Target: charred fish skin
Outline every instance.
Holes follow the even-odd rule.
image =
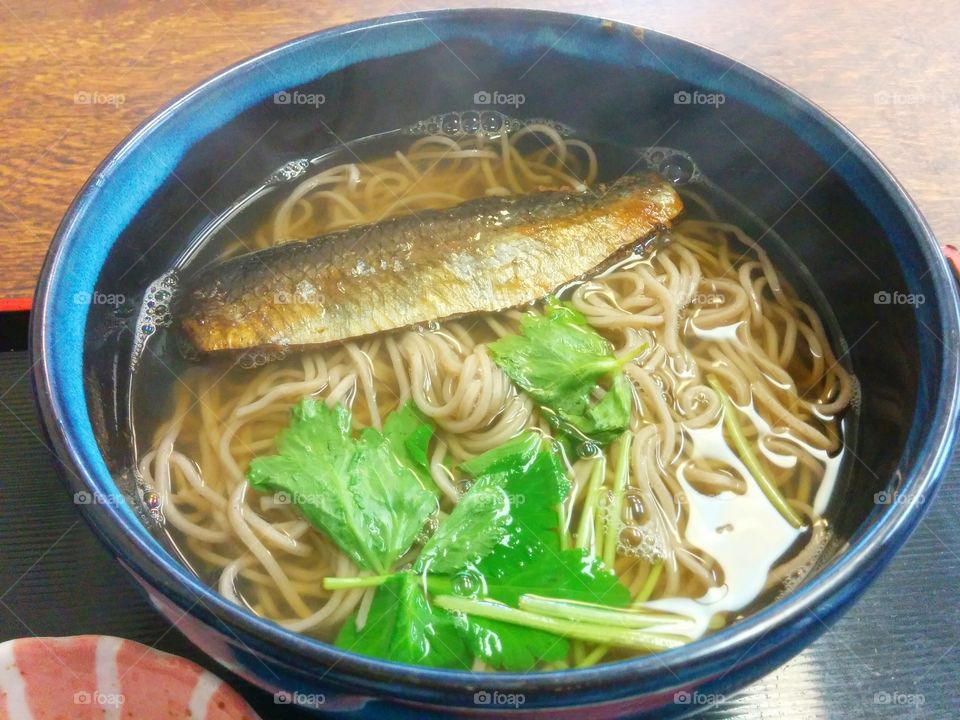
[[[237,257],[202,271],[187,285],[175,312],[184,335],[200,354],[268,347],[310,347],[477,312],[493,312],[535,301],[559,287],[588,274],[619,251],[669,226],[682,210],[682,202],[672,185],[654,175],[629,175],[609,186],[595,186],[591,191],[549,190],[518,196],[478,198],[448,209],[421,212],[330,233],[308,241],[292,242]]]

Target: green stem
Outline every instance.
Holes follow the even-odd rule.
[[[686,643],[684,639],[667,635],[645,632],[641,630],[602,626],[573,622],[516,609],[495,601],[470,599],[457,596],[440,595],[434,598],[435,605],[450,611],[464,613],[541,630],[565,637],[644,651],[659,651],[676,648]]]
[[[789,504],[772,481],[766,474],[744,435],[742,429],[736,419],[735,414],[735,406],[723,389],[715,376],[711,375],[707,379],[720,398],[723,409],[723,419],[725,427],[733,439],[737,452],[761,489],[771,503],[791,526],[798,529],[804,526],[804,521]]]
[[[572,542],[569,531],[569,517],[564,508],[564,502],[557,504],[558,524],[560,539],[560,545],[562,550],[570,549],[572,546]]]
[[[647,348],[647,343],[642,343],[632,350],[618,357],[615,356],[617,363],[616,371],[620,371],[624,367],[642,354]]]
[[[583,661],[586,655],[585,642],[575,639],[571,641],[571,649],[574,663],[577,667]]]
[[[577,665],[578,668],[591,667],[601,660],[604,655],[609,651],[609,646],[605,645],[601,645],[596,647],[593,651],[584,657]]]
[[[445,594],[450,594],[454,592],[454,583],[451,577],[439,575],[431,575],[427,574],[425,578],[426,586],[427,591],[432,595]]]
[[[351,577],[327,577],[323,579],[322,584],[323,588],[327,590],[335,590],[376,587],[382,584],[396,575],[394,574],[386,574],[384,575],[378,575]]]
[[[633,435],[628,430],[621,438],[617,458],[616,473],[614,482],[613,497],[607,516],[606,537],[603,544],[603,562],[610,569],[614,568],[621,527],[624,496],[629,478],[629,455],[632,443]]]
[[[326,577],[322,582],[324,589],[335,590],[377,587],[401,573],[392,574],[348,577]],[[439,575],[425,575],[426,589],[432,594],[453,593],[453,583],[450,577]],[[421,576],[417,575],[420,581]]]
[[[582,623],[601,625],[613,628],[641,628],[684,623],[692,623],[692,619],[679,614],[648,609],[615,608],[589,603],[548,598],[530,594],[525,594],[520,597],[519,604],[520,609],[534,613]]]
[[[651,568],[642,588],[634,599],[634,604],[640,604],[646,602],[652,595],[663,569],[663,561],[659,560]]]
[[[587,488],[585,500],[581,509],[576,538],[576,547],[587,550],[592,554],[596,553],[596,542],[594,530],[595,523],[596,507],[605,472],[605,459],[602,455],[594,461]]]

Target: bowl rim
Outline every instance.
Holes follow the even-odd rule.
[[[651,682],[660,687],[677,687],[704,676],[709,664],[725,657],[745,659],[764,638],[777,636],[778,647],[795,641],[806,629],[813,637],[827,627],[825,623],[860,594],[919,522],[929,505],[900,502],[870,514],[859,529],[860,538],[804,585],[747,618],[675,650],[585,668],[543,672],[478,673],[402,664],[357,654],[285,629],[231,602],[193,576],[152,539],[141,525],[138,530],[111,504],[80,505],[81,512],[98,537],[119,556],[125,566],[178,606],[208,625],[226,627],[237,641],[256,654],[240,633],[246,633],[269,659],[290,666],[293,661],[306,660],[306,667],[324,671],[317,681],[327,678],[376,692],[377,682],[390,682],[395,696],[411,695],[416,687],[443,691],[474,689],[480,679],[494,678],[499,689],[521,689],[533,699],[537,693],[616,687],[617,683]],[[96,205],[93,191],[130,149],[147,141],[158,126],[196,97],[204,95],[251,70],[256,65],[301,44],[318,43],[351,32],[365,32],[419,20],[483,22],[490,17],[509,15],[521,23],[563,23],[573,28],[581,23],[608,23],[674,44],[685,52],[698,54],[730,66],[729,72],[751,82],[779,102],[805,111],[862,163],[914,232],[940,303],[946,333],[955,339],[960,331],[960,310],[952,277],[931,230],[906,191],[876,157],[840,122],[796,91],[746,65],[696,43],[626,23],[578,14],[522,9],[472,8],[407,13],[332,27],[287,41],[236,63],[182,93],[144,121],[106,156],[75,197],[52,239],[36,288],[30,332],[31,373],[42,423],[72,491],[95,491],[114,479],[100,476],[81,459],[51,367],[55,364],[48,331],[53,313],[49,303],[78,219]],[[903,487],[931,499],[952,451],[960,412],[960,359],[956,353],[943,353],[935,408],[917,460],[907,470]]]

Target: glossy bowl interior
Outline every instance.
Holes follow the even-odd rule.
[[[235,66],[179,99],[136,131],[101,165],[70,208],[54,240],[37,293],[32,333],[38,403],[72,492],[85,490],[104,500],[81,506],[91,525],[164,613],[206,652],[263,688],[325,695],[324,712],[358,711],[375,717],[383,700],[420,704],[411,717],[432,709],[480,711],[473,694],[482,688],[524,694],[524,709],[556,708],[600,717],[655,710],[662,717],[691,710],[674,698],[677,691],[725,692],[767,672],[813,640],[866,586],[920,519],[952,448],[957,416],[958,312],[955,288],[935,241],[902,189],[858,141],[820,110],[776,82],[703,48],[659,34],[599,19],[532,11],[470,10],[399,16],[310,35]],[[397,129],[435,114],[466,109],[496,109],[520,118],[546,117],[565,123],[582,135],[630,146],[667,146],[686,150],[708,177],[755,213],[754,236],[779,233],[808,270],[834,313],[845,345],[838,349],[859,379],[859,425],[849,428],[850,456],[830,512],[846,546],[799,589],[744,621],[674,652],[575,671],[488,676],[401,666],[342,652],[253,616],[199,583],[145,530],[130,501],[130,484],[119,478],[129,456],[129,438],[117,426],[115,403],[125,385],[132,318],[88,299],[100,293],[136,299],[206,223],[286,161],[312,156],[343,141]],[[483,95],[515,97],[511,105],[490,108]],[[897,293],[924,301],[900,304]]]

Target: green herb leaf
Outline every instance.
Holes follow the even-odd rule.
[[[584,316],[568,304],[551,299],[547,303],[545,315],[527,314],[521,322],[521,335],[508,335],[490,344],[489,349],[494,360],[504,372],[558,422],[559,428],[568,434],[589,439],[602,445],[611,441],[629,426],[631,398],[627,381],[619,373],[623,366],[641,352],[641,347],[632,355],[619,359],[614,354],[610,343],[589,326]],[[592,405],[592,395],[599,381],[605,377],[613,377],[613,385],[597,405]]]
[[[569,482],[561,462],[553,452],[540,451],[525,469],[518,469],[501,474],[504,489],[511,501],[511,517],[503,537],[494,550],[479,563],[478,569],[489,582],[512,573],[536,560],[540,555],[560,552],[559,519],[557,508],[569,492]]]
[[[359,503],[362,512],[368,519],[365,534],[358,539],[365,541],[380,554],[381,568],[372,567],[373,570],[385,572],[410,548],[429,516],[438,510],[437,498],[426,490],[413,471],[399,460],[384,437],[377,431],[369,428],[363,430],[357,443],[357,449],[349,470],[356,482],[353,488],[355,498],[362,498]]]
[[[540,449],[543,444],[539,435],[529,432],[498,448],[465,463],[461,468],[476,473],[491,472],[495,475],[482,475],[464,497],[461,504],[489,478],[496,478],[511,499],[510,516],[502,538],[468,575],[474,574],[482,580],[474,585],[473,596],[494,598],[515,606],[524,593],[538,593],[566,599],[601,602],[614,606],[626,606],[630,600],[629,592],[601,562],[578,549],[561,550],[556,507],[569,493],[569,483],[562,465],[554,453]],[[473,652],[493,668],[522,671],[529,670],[539,662],[551,662],[565,657],[569,648],[568,641],[549,632],[475,616],[469,616],[458,621],[457,626]],[[444,524],[454,519],[455,510]]]
[[[503,472],[514,472],[525,471],[536,458],[544,444],[542,435],[533,431],[525,431],[502,445],[488,451],[461,464],[460,469],[475,478],[485,474]]]
[[[535,594],[570,600],[577,600],[620,607],[630,604],[630,592],[601,561],[588,555],[582,549],[573,548],[561,551],[547,550],[536,553],[536,559],[519,568],[504,563],[504,557],[492,553],[482,566],[487,573],[486,595],[516,607],[522,594]]]
[[[393,660],[457,668],[467,666],[475,656],[494,669],[525,671],[567,657],[570,641],[548,629],[557,623],[547,617],[539,626],[433,608],[422,592],[425,586],[431,596],[473,599],[466,607],[485,607],[496,600],[514,607],[508,618],[532,616],[515,609],[522,595],[533,593],[563,600],[582,600],[618,608],[630,604],[629,592],[601,562],[579,549],[561,550],[557,508],[570,489],[562,463],[536,433],[529,432],[460,466],[475,477],[474,483],[424,547],[412,571],[400,573],[381,582],[363,630],[357,632],[354,618],[349,619],[336,642],[342,647]]]
[[[590,327],[582,314],[568,305],[552,300],[547,303],[545,315],[526,314],[521,322],[521,335],[509,335],[489,344],[495,360],[512,379],[537,398],[553,402],[566,396],[583,394],[584,389],[595,385],[597,380],[620,369],[620,365],[612,352],[610,344]]]
[[[305,398],[291,410],[291,425],[279,433],[276,441],[277,455],[255,458],[248,468],[247,479],[256,490],[286,492],[313,525],[320,529],[361,567],[383,574],[408,550],[427,519],[438,507],[436,497],[425,488],[416,471],[395,453],[394,444],[374,429],[365,429],[357,441],[351,437],[351,417],[349,411],[339,406],[331,408],[311,398]]]
[[[378,588],[362,629],[356,627],[357,612],[347,618],[336,639],[336,645],[347,650],[397,662],[457,669],[469,669],[473,656],[455,625],[456,618],[445,611],[431,607],[416,576],[405,572],[396,575]]]
[[[495,599],[516,607],[521,596],[531,593],[543,594],[568,600],[581,600],[606,604],[615,607],[624,607],[630,603],[629,592],[609,570],[594,558],[588,558],[582,550],[574,549],[558,552],[541,547],[530,548],[535,559],[512,574],[503,574],[497,581],[485,576],[480,591],[468,595],[478,598]],[[567,640],[548,631],[468,614],[457,620],[456,627],[473,653],[493,668],[514,671],[528,671],[540,663],[556,661],[566,657],[570,647]],[[496,551],[487,559],[499,564]],[[442,593],[445,588],[441,586],[435,590]],[[504,555],[517,556],[509,551]]]
[[[464,496],[425,545],[418,558],[414,571],[444,574],[475,565],[495,547],[503,538],[511,521],[512,504],[505,487],[505,474],[483,476],[479,479]]]
[[[429,471],[429,445],[434,433],[434,427],[424,420],[412,402],[408,401],[388,415],[383,425],[383,433],[397,457],[416,472],[426,487],[432,490],[436,488]]]
[[[504,445],[465,462],[460,468],[479,476],[468,491],[426,544],[414,568],[416,572],[443,574],[473,567],[496,547],[518,547],[539,537],[552,538],[557,524],[556,507],[566,495],[569,485],[562,465],[553,453],[540,450],[543,444],[540,436],[533,432],[525,432]]]
[[[455,614],[453,623],[473,655],[481,659],[493,669],[516,672],[530,672],[543,662],[555,662],[565,658],[569,651],[568,639],[545,631],[472,615]]]
[[[632,407],[632,393],[629,381],[621,372],[614,376],[610,387],[598,403],[589,407],[583,415],[572,415],[567,418],[570,423],[586,436],[600,445],[607,445],[621,435],[629,426]]]

